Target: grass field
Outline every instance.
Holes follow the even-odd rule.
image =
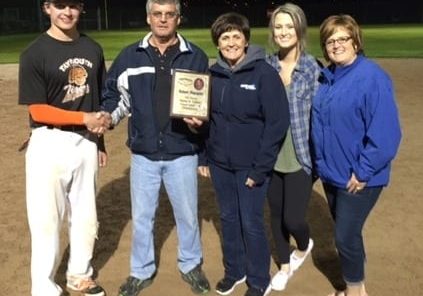
[[[363,27],[365,53],[370,57],[399,58],[423,58],[423,24],[416,25],[401,25],[367,26]],[[107,60],[113,60],[123,47],[140,39],[147,31],[147,29],[140,30],[120,31],[91,31],[86,33],[102,45]],[[0,63],[14,63],[18,62],[19,54],[39,33],[31,34],[10,35],[0,36]],[[180,32],[191,41],[198,45],[206,52],[209,57],[216,57],[217,51],[211,40],[209,29],[181,29]],[[319,44],[318,27],[309,27],[308,48],[309,52],[318,57],[322,56]],[[253,28],[251,36],[252,42],[266,47],[269,52],[271,49],[268,45],[268,28]]]

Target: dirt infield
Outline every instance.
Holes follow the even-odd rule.
[[[368,263],[367,270],[367,287],[370,296],[392,296],[423,295],[423,203],[421,186],[423,173],[423,82],[423,59],[383,59],[378,61],[391,75],[394,81],[401,117],[403,137],[399,155],[394,163],[391,184],[383,193],[368,221],[365,230]],[[1,198],[0,221],[0,284],[0,296],[30,295],[30,241],[26,215],[24,178],[24,153],[16,151],[28,134],[26,107],[17,106],[17,65],[0,65],[0,111],[1,125],[0,194]],[[99,180],[98,209],[100,229],[93,263],[98,272],[98,280],[105,288],[109,295],[116,295],[119,286],[128,276],[131,233],[130,209],[128,183],[129,152],[124,145],[126,137],[126,125],[124,122],[106,136],[110,161],[108,166],[101,170]],[[333,226],[322,194],[320,183],[316,183],[308,213],[312,236],[316,242],[311,258],[307,260],[303,268],[295,274],[284,292],[272,292],[271,295],[301,296],[325,295],[341,282],[332,237]],[[188,285],[181,280],[176,264],[177,242],[174,219],[167,197],[163,193],[156,219],[156,251],[159,268],[153,285],[144,290],[140,295],[165,296],[179,296],[192,295]],[[213,287],[223,274],[221,256],[218,214],[213,191],[208,180],[201,179],[200,188],[200,212],[204,258],[204,268]],[[67,237],[62,235],[63,259],[56,279],[63,285],[67,252]],[[238,288],[232,295],[243,295],[246,289],[245,285]],[[272,273],[276,272],[276,266],[272,263]]]

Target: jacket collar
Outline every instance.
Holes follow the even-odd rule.
[[[309,59],[307,55],[303,52],[302,52],[294,69],[294,71],[303,73],[306,72],[307,72],[307,62]],[[268,59],[271,65],[279,72],[283,69],[282,68],[279,63],[279,57],[278,52],[276,52],[274,53],[268,57]]]
[[[230,73],[239,72],[244,70],[248,70],[254,67],[256,61],[265,59],[264,49],[258,46],[254,45],[250,45],[247,49],[246,55],[244,59],[237,65],[233,68],[230,67],[219,52],[216,63],[209,69],[212,71]]]
[[[345,66],[337,66],[333,64],[330,64],[327,68],[323,69],[323,73],[327,81],[331,83],[332,84],[339,80],[340,79],[348,73],[357,67],[365,58],[362,54],[359,54],[352,64]]]
[[[176,33],[176,35],[179,41],[179,48],[180,52],[192,52],[192,47],[184,37],[178,33]],[[147,49],[150,45],[148,41],[152,35],[152,32],[149,32],[139,43],[138,48]]]

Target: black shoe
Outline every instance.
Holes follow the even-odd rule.
[[[194,293],[199,294],[204,294],[210,291],[210,287],[209,283],[204,273],[201,269],[201,265],[197,265],[197,266],[187,273],[182,273],[181,275],[183,280],[190,284],[191,285],[191,289]]]
[[[130,276],[129,276],[124,284],[121,285],[118,296],[137,296],[141,290],[149,286],[153,282],[153,278],[152,277],[147,279],[141,280],[137,278]]]
[[[267,288],[257,289],[259,288],[249,287],[248,289],[244,295],[245,296],[265,296],[269,294],[271,290],[269,285]]]
[[[222,279],[217,283],[216,288],[216,292],[221,295],[227,295],[233,292],[234,288],[238,285],[246,281],[246,276],[244,276],[244,277],[238,280],[231,279],[226,277]]]

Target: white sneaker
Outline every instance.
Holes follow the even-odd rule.
[[[282,291],[284,290],[286,286],[288,281],[292,275],[292,273],[291,271],[287,273],[287,272],[280,270],[272,277],[271,284],[270,283],[271,289],[272,289],[276,291]]]
[[[313,240],[310,237],[309,242],[309,243],[306,251],[303,257],[300,257],[296,256],[295,251],[292,252],[290,256],[290,265],[291,271],[292,273],[300,268],[300,267],[304,262],[307,257],[310,253],[313,248],[314,244]]]

